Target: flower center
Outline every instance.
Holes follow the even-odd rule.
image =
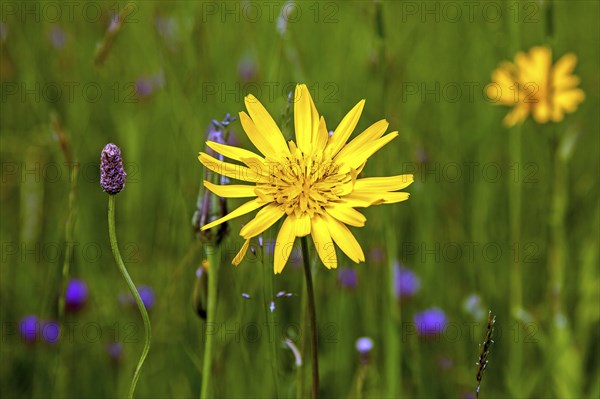
[[[269,178],[267,182],[257,184],[257,190],[259,197],[263,197],[270,202],[280,204],[288,215],[294,214],[299,217],[307,213],[311,218],[316,214],[320,214],[329,203],[339,201],[341,196],[349,194],[352,190],[355,179],[351,173],[339,173],[339,166],[331,160],[322,160],[322,153],[304,154],[298,149],[294,150],[291,155],[273,162],[268,161],[269,169]]]

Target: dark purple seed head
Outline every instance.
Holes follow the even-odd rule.
[[[84,281],[77,279],[71,279],[68,283],[65,294],[65,305],[67,310],[75,312],[81,310],[85,306],[88,296],[88,289],[86,284]]]
[[[111,195],[119,193],[125,187],[126,173],[123,167],[123,162],[120,149],[115,144],[109,143],[103,148],[101,156],[101,172],[100,183],[104,191]]]

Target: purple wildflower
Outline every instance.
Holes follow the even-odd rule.
[[[360,355],[362,365],[369,363],[369,356],[371,351],[373,347],[373,342],[371,338],[365,337],[360,337],[356,342],[355,346]]]
[[[149,287],[144,285],[138,287],[138,292],[143,303],[147,310],[151,310],[154,305],[155,300],[155,296],[154,291]]]
[[[257,80],[258,76],[257,65],[253,58],[248,56],[241,59],[238,65],[238,74],[240,81],[245,82],[252,82]]]
[[[353,289],[357,287],[358,283],[358,278],[357,273],[355,268],[340,268],[338,272],[338,281],[341,286],[346,288]]]
[[[67,310],[74,312],[80,310],[85,306],[88,296],[88,289],[86,284],[83,280],[77,279],[71,279],[68,283],[65,294],[65,305]]]
[[[379,263],[383,262],[385,259],[385,249],[380,247],[375,247],[370,250],[369,255],[369,260],[370,262]]]
[[[112,361],[116,362],[120,361],[120,360],[122,356],[122,344],[119,342],[114,342],[116,343],[108,344],[106,347],[107,352]]]
[[[367,337],[360,337],[356,342],[356,349],[359,353],[364,354],[368,353],[372,350],[373,346],[373,340]]]
[[[126,173],[123,167],[120,148],[114,144],[110,143],[103,148],[101,156],[101,174],[100,183],[105,192],[112,195],[119,193],[125,187]]]
[[[59,49],[63,48],[66,43],[67,39],[67,35],[66,34],[62,28],[58,26],[54,26],[51,30],[49,35],[51,43],[54,48]]]
[[[19,323],[19,332],[22,338],[28,343],[32,343],[36,341],[39,336],[40,322],[37,316],[33,315],[29,315],[22,318]]]
[[[50,344],[56,344],[60,337],[60,324],[56,321],[43,321],[41,328],[41,336],[44,341]]]
[[[405,298],[410,297],[414,295],[419,291],[420,287],[420,280],[416,274],[410,269],[402,265],[395,261],[394,266],[394,286],[395,294],[397,298]]]
[[[414,322],[419,335],[424,336],[434,336],[442,333],[446,326],[447,322],[447,318],[444,312],[440,308],[432,307],[414,315]]]

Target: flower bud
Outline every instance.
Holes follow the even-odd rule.
[[[100,183],[104,191],[111,195],[119,193],[125,187],[126,173],[123,167],[120,148],[114,144],[110,143],[103,148],[101,156],[101,172]]]

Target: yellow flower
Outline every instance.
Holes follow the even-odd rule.
[[[530,113],[538,123],[545,123],[549,121],[557,122],[562,120],[565,113],[570,113],[575,111],[579,103],[583,101],[585,97],[584,92],[578,88],[579,78],[571,74],[577,62],[576,56],[570,53],[563,56],[556,64],[552,66],[552,53],[550,49],[545,47],[532,47],[528,54],[521,52],[517,53],[514,64],[509,62],[503,62],[492,74],[493,83],[487,86],[487,94],[490,99],[501,104],[514,107],[512,111],[504,117],[504,124],[510,127],[525,120]]]
[[[247,150],[210,141],[205,144],[215,151],[241,164],[223,162],[202,152],[198,155],[200,162],[207,168],[222,175],[247,182],[254,185],[216,185],[204,180],[204,185],[217,195],[229,198],[255,197],[227,215],[203,226],[203,230],[261,208],[254,218],[241,229],[240,234],[246,241],[232,263],[238,265],[245,255],[251,238],[256,237],[277,222],[280,218],[285,217],[278,234],[274,252],[274,272],[281,273],[288,259],[296,237],[311,235],[320,259],[327,268],[338,267],[334,242],[352,261],[359,262],[366,260],[361,247],[347,226],[363,227],[367,219],[355,208],[403,201],[409,198],[409,193],[395,191],[408,187],[413,181],[413,175],[400,175],[388,177],[357,178],[368,158],[398,135],[396,131],[383,136],[389,124],[384,120],[375,123],[351,141],[346,144],[358,121],[365,102],[361,101],[345,116],[332,135],[328,134],[324,118],[319,116],[306,85],[297,85],[295,92],[294,119],[296,142],[286,141],[277,125],[262,104],[251,94],[244,99],[249,113],[240,112],[240,120],[247,135],[262,155]]]

